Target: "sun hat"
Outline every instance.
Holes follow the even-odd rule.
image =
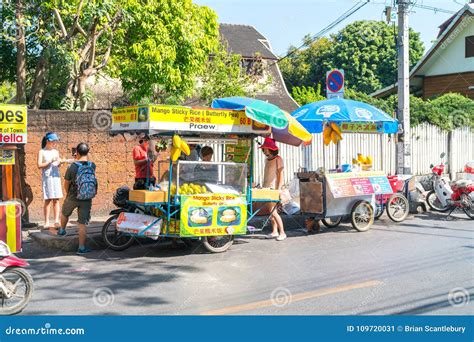
[[[49,141],[58,141],[60,140],[58,135],[55,133],[48,133],[46,136],[46,140]]]
[[[262,149],[268,149],[274,151],[280,150],[276,144],[274,139],[267,137],[266,137],[263,144],[259,147]]]

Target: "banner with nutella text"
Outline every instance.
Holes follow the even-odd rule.
[[[149,105],[145,106],[134,106],[118,108],[113,108],[111,131],[131,131],[152,130],[162,132],[170,131],[171,132],[179,131],[184,132],[209,133],[262,134],[269,134],[270,130],[269,126],[263,125],[248,118],[244,111],[227,110],[197,107],[174,106],[168,105]]]
[[[0,144],[25,144],[27,141],[27,109],[26,105],[20,105],[0,104]]]

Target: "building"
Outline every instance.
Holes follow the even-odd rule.
[[[468,97],[474,100],[474,1],[470,2],[450,18],[439,26],[440,30],[437,39],[429,50],[411,71],[410,76],[410,92],[425,99],[433,98],[448,93],[459,93]],[[372,96],[379,97],[385,97],[397,93],[397,83],[378,91],[372,94]]]
[[[242,57],[242,68],[248,71],[260,71],[260,82],[271,81],[264,89],[261,93],[257,93],[255,97],[262,100],[272,103],[289,112],[295,111],[299,106],[291,96],[288,91],[277,63],[278,57],[273,53],[271,45],[267,38],[265,37],[252,26],[245,25],[225,24],[220,24],[219,30],[222,39],[227,46],[229,51]]]

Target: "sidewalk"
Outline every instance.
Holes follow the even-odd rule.
[[[64,250],[62,251],[71,252],[76,251],[78,247],[78,230],[76,221],[70,221],[67,227],[67,236],[60,236],[54,235],[48,230],[41,226],[37,228],[28,230],[23,234],[25,234],[24,238],[30,238],[46,248]],[[94,249],[103,249],[106,247],[102,241],[101,232],[103,224],[110,216],[105,217],[94,217],[87,229],[88,245]],[[292,216],[282,215],[286,231],[287,230],[297,230],[301,229],[305,231],[304,226],[304,220],[300,215]],[[261,227],[267,217],[257,217],[251,220],[248,226]],[[257,237],[270,232],[271,223],[269,222],[264,229],[264,231],[253,234],[251,236]]]

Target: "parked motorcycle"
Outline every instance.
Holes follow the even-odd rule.
[[[5,242],[0,241],[0,315],[13,315],[21,312],[28,305],[33,293],[33,280],[29,273],[22,268],[30,265],[28,262],[13,255]]]
[[[442,162],[435,166],[431,166],[432,170],[433,188],[434,189],[427,194],[427,202],[432,210],[440,212],[448,212],[448,217],[457,209],[463,210],[469,218],[474,219],[474,181],[463,179],[452,182],[450,182],[449,178],[443,175],[445,168],[445,163]],[[440,156],[442,160],[445,155],[443,152]]]

